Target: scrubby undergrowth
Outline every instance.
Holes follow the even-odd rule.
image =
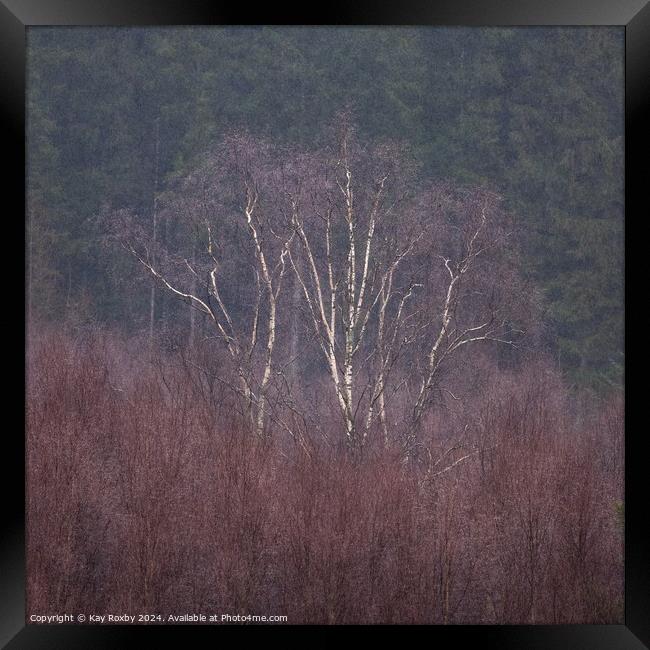
[[[621,521],[623,480],[623,422],[620,398],[592,404],[592,415],[575,418],[555,387],[532,370],[480,397],[471,429],[473,454],[441,474],[420,458],[405,460],[398,447],[371,446],[355,457],[318,436],[308,443],[309,454],[280,435],[259,441],[242,426],[225,392],[207,385],[204,377],[175,354],[162,355],[152,363],[138,345],[104,332],[73,338],[59,332],[41,331],[30,337],[28,361],[27,471],[28,475],[28,614],[46,612],[161,613],[285,614],[291,623],[621,623],[623,618],[623,546]],[[445,452],[443,435],[432,426],[421,447]],[[338,423],[333,414],[329,441],[338,438]]]

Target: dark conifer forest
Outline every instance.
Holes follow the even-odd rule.
[[[286,617],[287,623],[621,623],[623,616],[623,28],[333,28],[317,27],[29,28],[28,33],[26,254],[28,615],[57,612],[136,616],[133,622],[168,623],[190,614]]]

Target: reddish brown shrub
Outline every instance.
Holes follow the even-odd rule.
[[[27,453],[28,491],[28,613],[44,611],[186,613],[285,614],[290,623],[620,623],[622,619],[622,528],[616,512],[622,501],[622,406],[619,400],[588,407],[593,416],[572,425],[570,401],[557,383],[535,369],[512,380],[491,383],[492,390],[476,397],[472,418],[467,420],[468,457],[447,471],[438,471],[458,458],[451,451],[433,472],[430,465],[448,449],[448,439],[432,428],[421,441],[433,460],[373,445],[357,456],[313,438],[307,452],[280,437],[255,439],[240,422],[225,393],[176,355],[161,356],[152,363],[136,354],[137,344],[121,342],[105,331],[74,339],[54,331],[33,336],[29,346]]]

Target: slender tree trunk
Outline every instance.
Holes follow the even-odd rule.
[[[157,201],[159,161],[159,118],[156,118],[155,123],[154,158],[154,169],[152,211],[152,241],[154,252],[157,242]],[[150,290],[149,311],[149,340],[150,352],[153,348],[156,293],[155,281],[152,281]],[[152,260],[155,264],[155,251]]]
[[[169,323],[170,311],[170,305],[172,304],[167,294],[164,292],[159,295],[160,315],[160,319],[164,327]],[[164,219],[164,227],[163,231],[162,244],[164,248],[169,249],[170,227],[169,228],[170,219],[166,217]]]
[[[151,282],[149,304],[149,340],[150,350],[153,346],[154,327],[155,311],[155,301],[156,297],[155,284],[155,280]],[[153,242],[155,247],[156,240],[157,222],[155,213],[154,211],[153,220]]]
[[[188,342],[190,349],[193,349],[195,341],[196,315],[196,311],[192,308],[190,311],[190,324],[189,337]],[[192,267],[195,268],[196,266],[196,240],[193,245],[192,254]],[[193,276],[192,287],[192,294],[195,295],[197,294],[198,285],[196,276]]]
[[[270,277],[266,271],[266,263],[262,261],[262,266],[266,281],[266,286],[269,299],[269,309],[268,334],[265,366],[263,375],[260,386],[257,408],[257,417],[256,430],[258,435],[262,436],[264,432],[264,424],[266,393],[271,375],[272,366],[273,350],[275,341],[276,319],[276,303],[271,282]]]
[[[291,311],[292,315],[291,325],[290,358],[292,361],[289,371],[293,382],[297,382],[300,374],[298,364],[299,342],[298,311],[300,300],[300,286],[297,279],[294,274],[293,279],[293,285]]]

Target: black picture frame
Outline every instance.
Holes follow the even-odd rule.
[[[648,158],[649,144],[647,120],[650,101],[650,4],[645,0],[547,0],[542,3],[531,0],[446,0],[433,2],[405,0],[381,7],[367,1],[345,4],[331,1],[308,16],[293,11],[285,12],[275,5],[249,16],[241,5],[204,0],[179,2],[167,0],[0,0],[0,89],[5,167],[5,224],[13,223],[17,243],[24,231],[18,212],[24,212],[25,116],[25,36],[27,27],[41,25],[122,25],[258,24],[477,25],[624,25],[626,64],[625,114],[626,220],[635,230],[649,211],[641,195],[650,180]],[[643,531],[646,487],[644,443],[644,429],[626,428],[625,611],[625,625],[509,626],[456,626],[427,628],[425,639],[444,644],[469,642],[480,648],[637,649],[650,646],[650,560],[648,538]],[[207,632],[221,640],[238,628],[208,628],[200,626],[143,627],[60,625],[25,625],[25,545],[24,438],[16,428],[6,426],[3,441],[4,513],[0,543],[0,648],[123,648],[150,643],[149,634],[163,634],[167,642],[190,645]],[[20,304],[20,283],[16,282],[16,263],[11,262],[3,275],[14,279],[1,289],[7,305],[5,322],[17,322],[14,305]],[[630,424],[636,390],[628,381],[630,362],[626,364],[626,422]],[[631,273],[626,263],[626,299],[631,293]],[[632,240],[626,227],[626,260],[633,260],[629,252]],[[18,367],[24,367],[24,352],[9,344],[17,353]],[[16,391],[21,392],[24,386],[11,379]],[[257,632],[281,629],[277,627],[256,628]],[[14,201],[6,202],[7,193]]]

